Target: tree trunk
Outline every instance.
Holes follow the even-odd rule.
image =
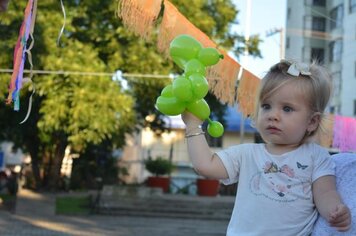
[[[64,140],[57,140],[57,144],[56,142],[54,149],[54,152],[50,154],[51,156],[51,160],[50,164],[49,169],[50,170],[47,177],[48,183],[47,181],[48,185],[47,186],[49,190],[54,191],[58,190],[58,186],[60,182],[60,177],[61,179],[60,173],[61,167],[65,152],[65,149],[68,143]]]
[[[35,157],[31,153],[32,167],[32,171],[34,176],[35,182],[35,190],[40,190],[41,186],[41,179],[39,166],[38,155],[38,151]]]
[[[35,137],[31,139],[27,139],[30,141],[26,145],[31,157],[31,165],[34,178],[35,182],[35,190],[39,190],[41,187],[41,179],[39,167],[39,141],[37,137]]]

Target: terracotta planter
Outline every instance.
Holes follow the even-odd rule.
[[[155,187],[162,188],[163,192],[165,193],[169,192],[170,183],[170,179],[169,177],[155,176],[150,176],[149,178],[148,176],[147,185],[150,187]]]
[[[220,183],[218,180],[212,179],[197,179],[197,191],[198,195],[203,196],[215,196],[218,194],[219,190]]]

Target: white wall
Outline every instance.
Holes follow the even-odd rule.
[[[173,149],[172,162],[176,164],[185,165],[192,165],[188,154],[186,141],[185,138],[185,129],[173,129],[171,136],[163,135],[159,138],[152,135],[150,130],[142,130],[141,134],[134,137],[130,136],[127,137],[128,142],[123,151],[123,156],[120,160],[120,164],[128,169],[130,175],[125,178],[126,183],[143,183],[149,174],[145,169],[143,162],[147,159],[149,155],[154,158],[160,156],[169,159],[171,144],[169,139],[173,139]],[[223,148],[240,143],[240,134],[236,132],[225,132],[223,139]],[[245,134],[244,141],[246,143],[254,142],[254,138],[253,134]],[[214,152],[222,148],[211,148]]]
[[[21,165],[25,156],[21,149],[13,150],[13,143],[9,142],[3,142],[0,144],[0,148],[1,150],[4,154],[4,164],[7,165]]]

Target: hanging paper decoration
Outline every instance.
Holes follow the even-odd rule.
[[[351,152],[356,152],[356,119],[351,117],[346,117],[335,115],[334,124],[334,128],[333,147],[338,148],[339,148],[341,152],[345,152],[347,151]]]
[[[32,35],[34,27],[35,18],[37,5],[37,0],[29,0],[26,7],[23,22],[20,29],[18,39],[15,47],[14,54],[14,62],[13,71],[9,87],[9,94],[6,103],[9,104],[14,101],[14,110],[18,112],[20,105],[19,94],[22,87],[23,79],[23,73],[26,57],[26,52],[29,56],[29,60],[32,69],[32,64],[30,50],[33,45],[33,39]],[[28,39],[31,34],[32,42],[27,49],[27,45]]]
[[[60,39],[64,31],[66,22],[66,13],[64,5],[63,0],[60,0],[62,12],[63,14],[63,24],[58,35],[57,39],[56,43],[57,41],[57,45],[59,48],[60,44]]]
[[[123,25],[136,34],[144,38],[144,39],[148,39],[155,23],[161,8],[162,0],[120,0],[118,7],[118,17],[122,19]]]
[[[260,79],[247,70],[243,70],[242,78],[239,82],[237,94],[237,100],[239,104],[239,108],[242,113],[246,116],[250,115],[254,113],[255,106],[255,102],[258,89],[260,83]]]
[[[213,93],[221,102],[233,105],[235,104],[236,100],[235,101],[236,93],[235,86],[239,71],[241,67],[238,63],[225,53],[222,53],[224,57],[218,64],[208,68],[207,80],[208,79],[210,85],[210,89]]]
[[[163,18],[159,28],[159,34],[158,38],[157,47],[159,51],[164,53],[168,57],[170,43],[173,39],[179,35],[185,34],[190,35],[202,44],[203,47],[212,47],[216,48],[216,44],[205,34],[201,30],[196,27],[188,20],[187,20],[185,16],[181,14],[178,10],[173,4],[166,0],[164,2],[164,9]]]

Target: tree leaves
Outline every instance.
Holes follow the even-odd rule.
[[[85,76],[68,72],[100,72],[113,73],[117,70],[127,73],[166,75],[173,72],[182,73],[170,61],[156,51],[155,33],[150,41],[145,41],[135,36],[124,28],[115,13],[118,2],[107,0],[97,1],[93,0],[65,2],[66,16],[66,26],[59,45],[56,44],[59,32],[64,20],[58,1],[50,0],[48,1],[39,1],[34,35],[35,41],[32,53],[34,69],[58,72],[57,74],[36,74],[33,78],[36,88],[30,119],[23,125],[17,124],[25,115],[30,90],[25,86],[21,91],[21,105],[19,113],[15,113],[8,107],[0,106],[0,139],[10,139],[23,148],[31,151],[32,158],[35,162],[54,150],[63,149],[53,154],[58,158],[67,144],[71,145],[78,151],[83,152],[88,145],[105,142],[107,146],[124,146],[124,133],[133,131],[137,124],[151,127],[159,132],[164,124],[162,115],[154,107],[155,101],[163,87],[168,83],[170,79],[146,78],[128,78],[131,90],[123,91],[119,84],[112,80],[111,76]],[[237,12],[231,1],[211,0],[176,0],[171,2],[193,23],[226,50],[233,46],[237,37],[228,32],[230,25],[235,19]],[[8,10],[0,16],[0,68],[11,68],[13,61],[13,51],[23,17],[23,11],[26,3],[22,1],[10,1]],[[0,92],[3,99],[6,95],[10,74],[0,73]],[[252,49],[257,51],[258,40],[252,42]],[[153,121],[146,121],[146,117],[153,114]],[[221,114],[221,109],[215,109]],[[237,48],[236,53],[242,52]],[[28,63],[24,67],[29,68]]]

